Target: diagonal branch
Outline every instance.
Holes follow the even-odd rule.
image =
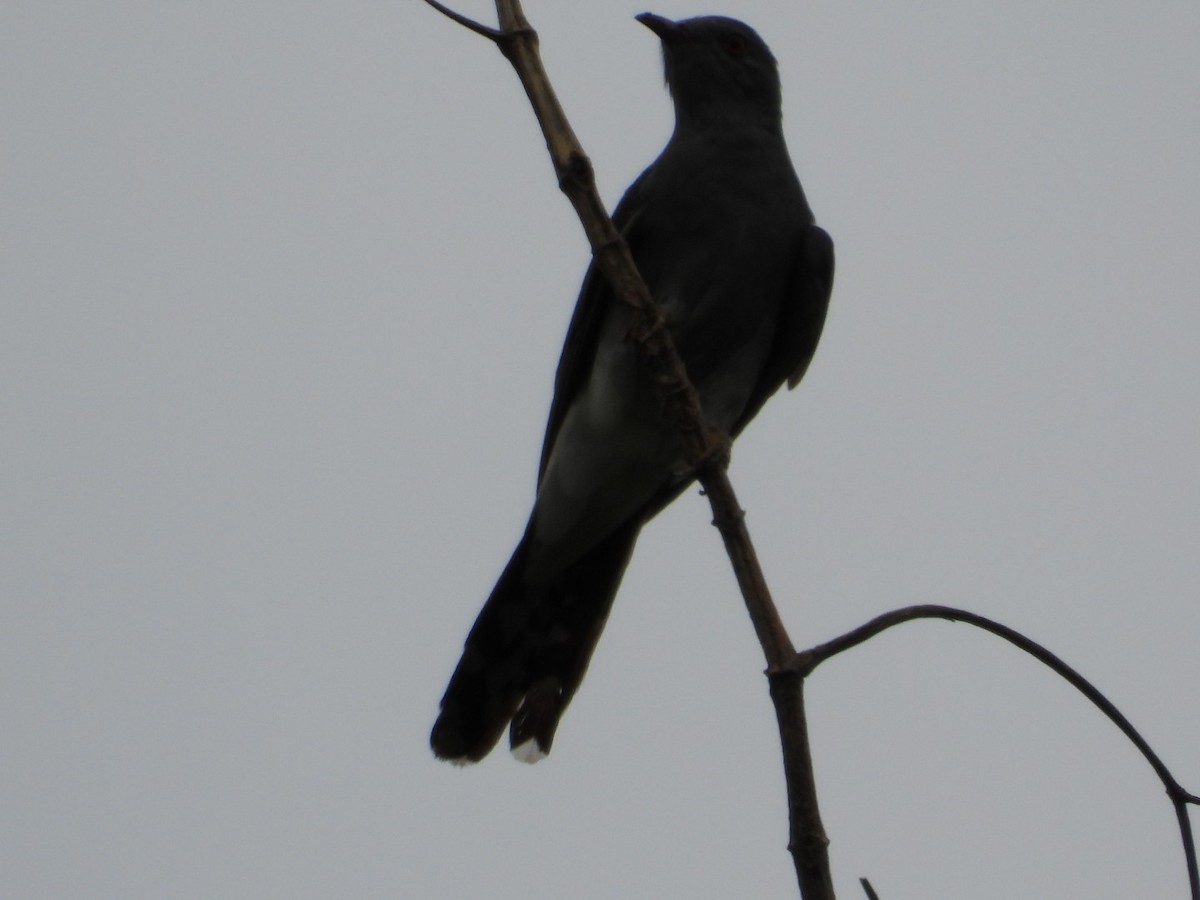
[[[449,8],[436,0],[425,0],[426,3],[447,17],[466,28],[499,44],[505,37],[506,32],[479,23]]]
[[[465,27],[494,41],[515,69],[540,124],[560,187],[576,210],[591,245],[596,263],[619,299],[634,309],[634,323],[628,338],[637,345],[665,402],[665,415],[677,424],[686,442],[691,465],[709,501],[766,660],[771,692],[780,728],[792,826],[790,844],[804,900],[830,900],[834,897],[827,853],[828,840],[820,822],[803,708],[802,679],[793,664],[795,652],[768,589],[732,485],[727,478],[728,438],[708,430],[697,393],[665,327],[665,320],[636,268],[628,246],[609,218],[596,188],[592,165],[572,130],[550,84],[539,55],[537,35],[526,20],[518,0],[496,0],[500,30],[488,28],[451,11],[435,0],[424,1]]]

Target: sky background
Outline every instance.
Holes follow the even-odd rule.
[[[468,770],[434,762],[426,736],[464,636],[524,527],[560,343],[589,254],[515,77],[496,49],[417,2],[5,2],[0,8],[0,417],[0,894],[24,898],[434,898],[793,897],[777,736],[757,647],[704,500],[691,491],[644,531],[603,640],[547,762],[525,768],[500,752]],[[731,472],[777,602],[798,646],[819,643],[893,607],[929,602],[968,607],[1040,640],[1108,692],[1190,790],[1200,790],[1200,352],[1200,104],[1200,5],[1189,2],[732,3],[722,8],[665,0],[658,14],[730,13],[755,25],[781,60],[787,141],[817,217],[837,243],[838,280],[822,345],[801,388],[775,397],[735,447]],[[855,897],[865,875],[885,898],[1182,898],[1187,884],[1173,813],[1151,771],[1117,731],[1069,687],[1006,644],[963,625],[927,621],[894,630],[820,668],[807,688],[816,772],[840,896]],[[549,71],[610,203],[663,146],[672,125],[656,39],[632,19],[640,4],[527,2]],[[456,8],[494,22],[490,4],[463,0]]]

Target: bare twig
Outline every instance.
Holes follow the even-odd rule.
[[[917,619],[936,618],[964,622],[989,632],[1009,642],[1037,659],[1075,687],[1109,718],[1141,753],[1159,778],[1175,809],[1187,863],[1192,900],[1200,900],[1200,875],[1187,805],[1200,805],[1200,797],[1184,789],[1139,732],[1106,696],[1067,663],[1037,642],[1006,626],[969,611],[937,605],[918,605],[890,611],[839,637],[797,654],[796,664],[803,677],[809,674],[824,661],[869,639],[894,626]]]
[[[426,3],[460,25],[495,42],[499,43],[506,35],[502,30],[489,27],[475,21],[445,6],[436,0],[425,0]]]

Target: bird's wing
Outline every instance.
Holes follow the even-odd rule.
[[[585,383],[593,365],[602,324],[609,306],[615,299],[607,280],[593,261],[588,267],[566,336],[555,379],[554,391],[547,424],[538,474],[539,484],[544,475],[557,434],[570,407]],[[654,166],[641,174],[629,187],[612,215],[614,224],[635,253],[638,215],[650,193],[646,186],[653,179]]]
[[[815,225],[809,225],[805,229],[796,252],[786,297],[781,305],[774,344],[748,402],[732,432],[736,437],[786,379],[789,389],[797,385],[805,373],[815,353],[827,313],[834,275],[834,251],[832,239],[823,229]]]

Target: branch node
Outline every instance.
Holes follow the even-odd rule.
[[[789,668],[801,674],[802,677],[806,677],[811,674],[823,659],[819,655],[815,654],[810,650],[804,650],[796,653],[790,664]]]
[[[745,521],[745,511],[739,507],[734,510],[713,519],[712,524],[719,530],[724,531],[738,526]],[[703,491],[706,495],[708,491]]]
[[[797,678],[803,680],[811,673],[814,667],[808,651],[793,653],[781,663],[768,667],[764,672],[769,681],[773,684],[782,682]]]
[[[539,44],[537,32],[531,27],[525,26],[506,30],[497,31],[495,40],[502,54],[511,62],[513,61],[516,47],[521,40],[527,40],[535,51]]]
[[[807,832],[790,841],[787,848],[794,856],[798,852],[806,856],[826,850],[830,842],[825,833]]]
[[[573,186],[585,190],[590,190],[594,183],[594,168],[588,156],[577,149],[573,149],[567,156],[558,173],[559,189],[569,194]]]

